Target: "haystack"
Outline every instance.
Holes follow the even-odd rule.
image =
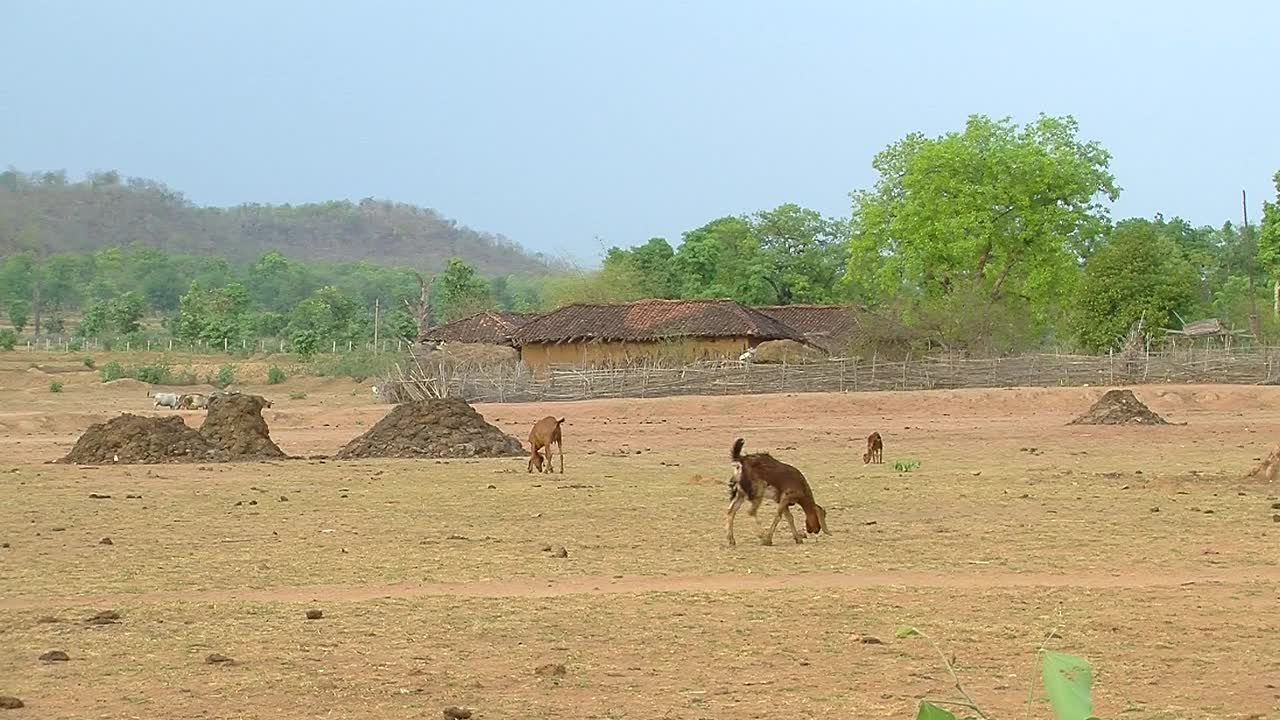
[[[201,434],[226,449],[232,460],[283,458],[287,455],[270,439],[268,426],[260,411],[271,404],[261,396],[246,394],[220,394],[210,397],[207,415],[200,429]]]
[[[1068,424],[1077,425],[1167,425],[1167,421],[1149,409],[1145,404],[1138,400],[1131,390],[1124,389],[1108,390],[1088,411]]]
[[[334,456],[339,459],[350,459],[380,457],[402,457],[454,458],[523,456],[527,454],[518,440],[490,424],[470,405],[460,399],[429,399],[400,404],[368,431],[351,441]]]
[[[753,354],[753,362],[760,364],[800,364],[821,361],[827,357],[825,353],[816,347],[792,340],[783,339],[762,342],[757,345]]]
[[[221,462],[229,459],[226,451],[197,431],[189,427],[178,416],[151,417],[123,414],[107,422],[90,426],[67,455],[57,462],[75,464],[140,464],[194,462]]]

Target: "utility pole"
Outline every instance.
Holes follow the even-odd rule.
[[[1247,198],[1246,190],[1241,189],[1243,218],[1242,239],[1246,244],[1249,259],[1248,274],[1249,309],[1249,328],[1256,342],[1261,342],[1261,336],[1256,304],[1255,271],[1257,248],[1250,240],[1252,234],[1248,219]]]
[[[375,298],[374,330],[374,341],[373,350],[375,354],[378,352],[379,332],[379,322],[380,298]]]

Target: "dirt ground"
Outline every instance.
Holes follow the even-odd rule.
[[[1138,386],[1135,394],[1173,425],[1154,427],[1067,426],[1107,388],[683,398],[477,407],[487,420],[521,439],[543,414],[565,417],[566,475],[528,475],[525,460],[278,460],[252,463],[98,467],[44,464],[65,454],[85,427],[123,412],[179,415],[198,428],[204,411],[154,411],[141,382],[100,383],[72,357],[0,352],[0,691],[27,703],[4,717],[151,718],[438,717],[445,706],[469,707],[477,718],[910,718],[919,698],[957,699],[945,668],[927,641],[894,637],[896,625],[916,625],[953,656],[966,689],[992,717],[1023,717],[1041,643],[1093,662],[1095,713],[1106,718],[1280,718],[1280,486],[1240,479],[1280,438],[1280,387]],[[803,469],[834,532],[795,546],[782,525],[772,547],[759,545],[751,518],[739,516],[736,547],[726,547],[723,527],[729,447],[737,436]],[[274,402],[264,413],[273,439],[291,456],[330,455],[388,412],[363,382],[292,378],[280,386],[242,385]],[[862,465],[865,436],[876,429],[885,437],[885,465]],[[118,621],[92,625],[87,618],[110,609]],[[66,651],[66,662],[38,661],[49,649]],[[897,461],[919,461],[910,473],[894,470]],[[65,383],[62,394],[47,391],[51,377]],[[1050,716],[1038,698],[1033,717]],[[207,663],[215,652],[233,662]]]

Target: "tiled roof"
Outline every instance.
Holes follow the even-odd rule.
[[[421,337],[419,341],[444,342],[477,343],[511,345],[511,334],[519,327],[538,315],[527,313],[493,312],[482,312],[431,328]]]
[[[784,306],[763,306],[756,309],[803,333],[811,343],[832,354],[839,354],[847,352],[860,327],[860,315],[866,311],[854,305],[786,305]]]
[[[586,340],[625,341],[652,341],[682,337],[748,337],[760,340],[790,339],[803,342],[805,338],[801,333],[767,314],[730,300],[644,300],[627,304],[577,304],[564,307],[528,321],[511,335],[516,346],[532,343],[547,343]]]

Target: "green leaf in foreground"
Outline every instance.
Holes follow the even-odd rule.
[[[1091,683],[1091,667],[1086,660],[1066,654],[1049,651],[1044,651],[1042,662],[1042,676],[1045,689],[1050,705],[1057,720],[1094,720],[1090,695]]]
[[[916,720],[956,720],[956,716],[950,712],[926,701],[921,701],[916,716]]]
[[[898,626],[895,632],[895,637],[901,639],[919,635],[919,631],[913,627],[904,625],[902,626]]]

